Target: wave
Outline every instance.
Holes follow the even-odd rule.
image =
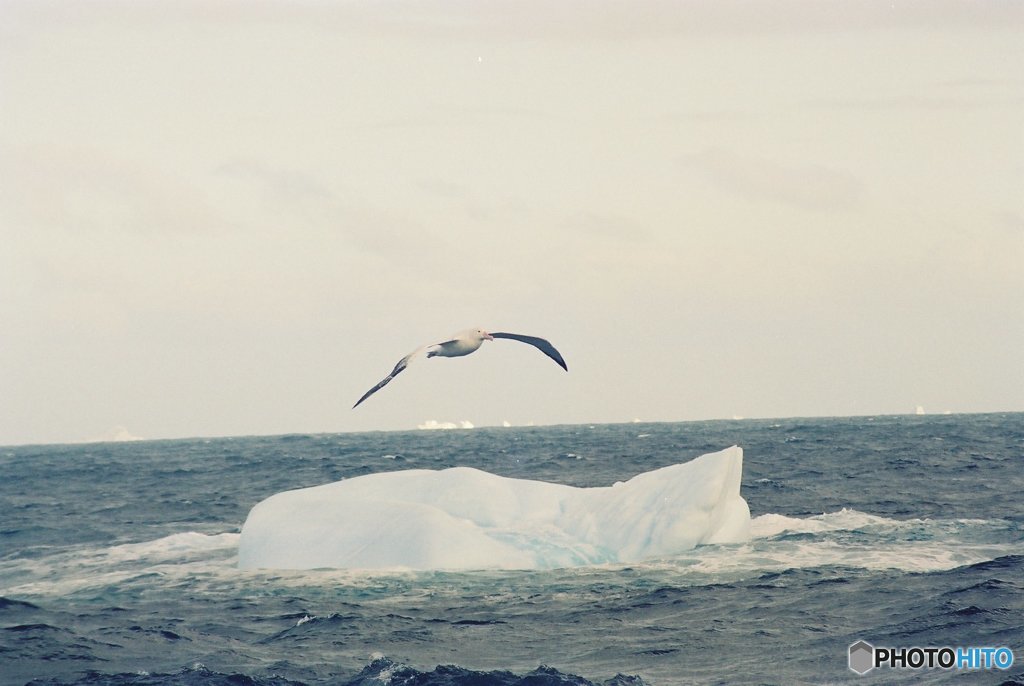
[[[991,561],[1019,552],[1022,538],[1021,525],[1004,520],[956,519],[892,519],[844,508],[839,511],[801,518],[769,513],[751,518],[751,541],[739,544],[701,545],[683,554],[628,564],[604,564],[570,570],[551,570],[548,574],[572,576],[615,573],[626,568],[670,575],[675,583],[697,585],[747,578],[761,573],[829,566],[872,571],[937,572]],[[157,580],[163,585],[184,584],[213,591],[230,589],[246,579],[270,579],[285,587],[312,587],[339,584],[372,586],[377,580],[389,578],[411,584],[433,575],[406,570],[371,570],[241,571],[237,569],[240,533],[206,534],[190,530],[142,542],[125,543],[104,547],[77,546],[38,553],[33,557],[0,560],[0,595],[29,599],[44,597],[143,591]],[[468,570],[462,576],[492,578],[494,574],[516,576],[516,571],[485,573]]]
[[[451,686],[455,684],[475,684],[481,686],[647,686],[639,676],[618,675],[604,682],[594,682],[544,665],[526,674],[518,675],[505,671],[476,671],[453,665],[440,665],[428,672],[420,671],[382,656],[376,656],[353,678],[331,682],[343,686],[366,686],[370,684],[415,684],[419,686]],[[222,673],[209,670],[201,662],[190,667],[174,673],[138,673],[104,674],[95,671],[75,680],[75,684],[102,684],[106,686],[161,686],[165,684],[215,686],[236,686],[241,683],[256,686],[303,686],[304,682],[290,680],[277,676],[265,677],[234,673]],[[47,681],[52,685],[60,682]]]
[[[725,550],[710,550],[690,568],[710,574],[773,571],[814,567],[833,566],[874,571],[929,572],[943,571],[995,559],[1019,550],[1021,532],[1018,526],[1003,520],[918,518],[898,520],[844,508],[839,511],[801,518],[769,513],[751,518],[751,542]]]
[[[236,533],[205,534],[197,532],[190,531],[170,535],[150,541],[122,544],[106,549],[105,554],[113,561],[128,561],[143,560],[158,561],[163,560],[179,562],[203,555],[212,551],[220,551],[237,548],[240,535]]]
[[[53,551],[37,551],[33,557],[0,560],[0,595],[27,597],[91,594],[112,588],[128,589],[135,585],[152,583],[152,578],[158,577],[168,581],[216,576],[237,558],[239,533],[206,534],[191,531],[173,534],[149,541],[119,544],[105,547],[85,546],[62,547]]]
[[[924,532],[931,531],[933,535],[955,533],[960,529],[966,527],[979,527],[1000,530],[1006,530],[1007,523],[1000,520],[966,519],[939,520],[928,518],[916,518],[901,520],[893,519],[844,508],[836,512],[802,518],[773,514],[767,514],[752,518],[751,529],[753,538],[766,538],[783,534],[802,533],[821,533],[835,531],[872,531],[876,533],[888,532],[909,534],[915,532]]]

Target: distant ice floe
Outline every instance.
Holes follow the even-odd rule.
[[[87,439],[82,442],[86,443],[113,442],[125,442],[146,440],[143,438],[132,434],[123,426],[115,426],[103,435]]]
[[[468,420],[463,420],[459,423],[447,422],[439,422],[433,419],[431,419],[417,425],[417,429],[424,430],[459,429],[472,429],[476,427]]]
[[[703,544],[742,543],[750,540],[750,511],[740,493],[743,451],[736,446],[686,462],[647,472],[607,487],[581,488],[545,482],[503,477],[465,466],[437,471],[420,469],[367,475],[315,487],[278,493],[253,507],[243,527],[239,547],[240,568],[308,569],[323,568],[378,569],[544,569],[637,561],[671,556]]]

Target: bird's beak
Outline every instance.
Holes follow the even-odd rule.
[[[483,336],[485,340],[494,340],[493,336],[489,333],[485,332],[483,332]]]

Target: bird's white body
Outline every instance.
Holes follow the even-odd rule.
[[[427,357],[439,356],[446,357],[455,357],[467,355],[479,349],[485,340],[493,340],[491,335],[479,329],[470,329],[458,333],[449,340],[427,347]]]

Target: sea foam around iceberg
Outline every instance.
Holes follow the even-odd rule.
[[[746,502],[740,495],[743,450],[736,446],[683,463],[657,469],[607,487],[581,488],[539,481],[508,478],[464,466],[437,471],[420,469],[367,475],[314,487],[278,493],[255,505],[242,528],[239,551],[239,568],[312,569],[316,568],[395,569],[542,569],[637,561],[671,556],[703,544],[740,543],[750,540],[750,513]]]

